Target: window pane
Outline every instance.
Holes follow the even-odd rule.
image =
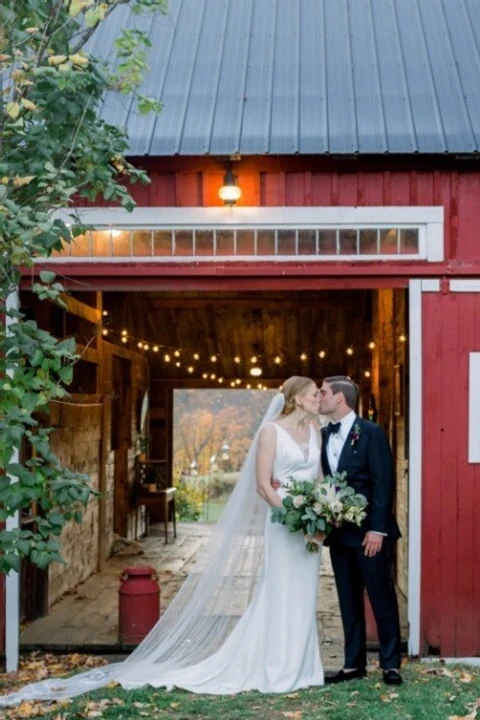
[[[159,230],[154,232],[154,256],[172,256],[172,232],[169,230]]]
[[[214,256],[214,245],[213,241],[214,235],[213,230],[197,230],[195,234],[195,254],[201,256]]]
[[[385,229],[380,231],[380,254],[398,254],[397,235],[397,229]]]
[[[193,240],[191,231],[176,231],[175,236],[175,255],[180,256],[191,256],[193,253]]]
[[[304,255],[316,255],[316,230],[299,230],[298,235],[298,253]]]
[[[92,233],[92,254],[95,256],[110,256],[111,254],[110,239],[111,241],[111,231],[96,231]]]
[[[145,230],[143,231],[133,231],[133,256],[152,256],[152,232],[149,230]]]
[[[340,240],[340,254],[348,254],[350,255],[357,254],[357,231],[353,229],[347,230],[340,230],[339,236]]]
[[[71,256],[89,256],[91,252],[91,239],[90,234],[88,231],[86,234],[78,236],[72,240],[71,247]]]
[[[367,229],[363,230],[360,230],[360,254],[378,254],[377,241],[377,230],[373,229]]]
[[[418,229],[401,229],[400,232],[400,252],[404,254],[415,254],[419,252],[419,244]]]
[[[254,242],[254,230],[238,230],[236,234],[237,248],[237,255],[255,255]]]
[[[234,256],[234,237],[233,230],[216,230],[216,252],[217,256]]]
[[[277,234],[277,255],[295,255],[296,253],[295,230],[279,230]]]
[[[123,256],[123,257],[131,255],[131,234],[129,230],[123,231],[116,231],[115,229],[112,233],[112,237],[113,255],[116,256]]]
[[[258,230],[257,233],[257,255],[274,255],[275,251],[275,235],[274,231],[270,230]]]
[[[336,254],[336,230],[319,230],[319,255],[332,255]]]

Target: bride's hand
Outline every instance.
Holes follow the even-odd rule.
[[[310,535],[305,535],[305,539],[304,537],[306,543],[313,543],[319,546],[322,544],[326,537],[325,533],[323,533],[319,532],[312,536]]]

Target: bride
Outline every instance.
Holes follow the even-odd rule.
[[[270,522],[271,507],[280,505],[290,479],[308,480],[318,477],[320,471],[320,438],[314,426],[319,410],[319,392],[314,382],[306,377],[293,376],[284,383],[282,391],[273,398],[248,453],[235,488],[223,513],[193,570],[161,619],[135,651],[122,663],[113,664],[65,679],[52,679],[34,683],[0,699],[0,708],[27,700],[61,700],[117,682],[127,690],[148,685],[156,687],[182,688],[195,693],[230,694],[252,690],[268,693],[282,693],[313,685],[323,685],[324,677],[319,652],[316,619],[316,603],[320,553],[307,553],[302,533],[288,533],[286,527]]]

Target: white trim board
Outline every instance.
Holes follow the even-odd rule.
[[[184,228],[225,226],[238,227],[265,227],[304,228],[315,227],[364,228],[384,226],[407,227],[415,226],[419,228],[420,245],[418,254],[410,256],[378,256],[364,257],[368,260],[426,260],[430,262],[441,262],[444,258],[444,206],[373,206],[365,207],[344,206],[340,207],[192,207],[185,208],[171,207],[136,207],[130,214],[122,208],[77,208],[74,212],[59,211],[55,214],[66,222],[75,222],[75,216],[86,225],[99,228],[119,226],[126,228],[158,228],[167,227]],[[329,259],[339,261],[361,260],[361,256],[335,256]],[[329,256],[317,256],[316,261],[324,261]],[[62,262],[70,261],[70,258],[62,258]],[[162,262],[161,258],[156,258],[156,262]]]
[[[408,650],[410,655],[419,655],[420,651],[421,568],[422,484],[422,326],[422,280],[417,279],[409,281],[409,370],[410,374],[409,397],[410,414],[409,443],[409,491],[408,530],[408,610],[409,633]]]
[[[480,279],[450,279],[450,292],[462,292],[466,293],[471,292],[480,292]]]

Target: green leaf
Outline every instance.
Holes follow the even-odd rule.
[[[39,276],[42,282],[48,284],[48,283],[52,283],[55,279],[57,274],[51,271],[43,270],[39,272]]]

